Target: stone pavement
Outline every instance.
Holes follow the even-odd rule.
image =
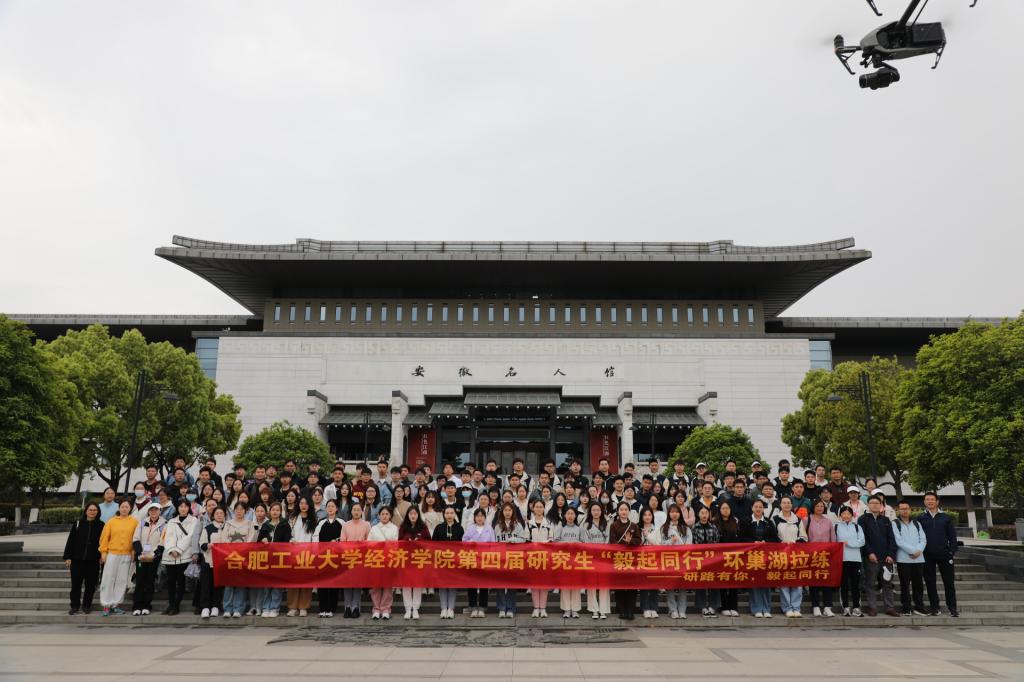
[[[379,644],[372,630],[344,628],[260,628],[229,626],[139,626],[11,625],[0,628],[0,680],[104,680],[131,675],[159,675],[161,679],[203,680],[245,677],[246,682],[277,681],[290,674],[312,679],[385,681],[433,679],[498,682],[545,679],[576,681],[636,679],[651,682],[686,679],[717,680],[816,679],[882,682],[901,680],[1024,680],[1024,628],[902,628],[876,632],[822,627],[790,628],[772,631],[605,628],[588,633],[549,633],[539,628],[517,628],[515,632],[450,626],[404,632],[391,628],[379,631]]]

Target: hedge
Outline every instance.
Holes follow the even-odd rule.
[[[1015,526],[1007,526],[993,525],[988,531],[990,538],[994,540],[1010,540],[1014,541],[1018,540]]]
[[[12,535],[14,531],[14,525],[13,520],[9,522],[0,522],[0,536]]]
[[[77,507],[54,507],[40,510],[38,517],[38,522],[44,524],[67,524],[72,523],[81,516],[81,509]]]

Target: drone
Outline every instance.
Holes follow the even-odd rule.
[[[862,52],[861,67],[878,69],[872,73],[862,74],[859,78],[860,87],[875,90],[888,87],[901,79],[899,71],[887,62],[930,54],[935,54],[935,62],[931,69],[937,68],[942,58],[946,45],[946,35],[941,23],[917,23],[929,0],[911,0],[899,21],[886,24],[876,29],[863,38],[858,46],[846,46],[843,35],[837,35],[834,40],[835,53],[841,64],[852,75],[856,74],[848,63],[855,53]],[[865,0],[877,16],[882,16],[873,0]],[[973,0],[971,7],[977,6],[978,0]]]

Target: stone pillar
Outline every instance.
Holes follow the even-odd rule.
[[[718,423],[718,397],[717,392],[709,391],[698,398],[697,412],[700,417],[709,425]]]
[[[320,426],[320,422],[326,415],[328,411],[328,398],[316,389],[307,390],[306,405],[307,421],[303,426],[316,434],[322,441],[327,442],[327,433],[326,428]]]
[[[391,411],[392,416],[391,425],[391,443],[389,468],[401,465],[405,458],[404,447],[405,440],[408,434],[408,428],[403,423],[409,412],[408,399],[401,390],[392,390]]]
[[[621,447],[619,469],[626,464],[634,461],[633,435],[633,408],[632,393],[628,391],[623,393],[618,397],[617,412],[622,424],[618,429],[618,433],[621,443]]]

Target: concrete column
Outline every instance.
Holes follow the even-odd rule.
[[[627,463],[634,462],[633,433],[632,429],[633,423],[633,408],[632,393],[628,391],[622,393],[618,399],[617,410],[618,415],[621,421],[621,426],[618,427],[618,434],[620,438],[621,446],[620,461],[619,465],[620,469]]]
[[[306,423],[301,425],[318,435],[322,441],[327,442],[327,429],[320,426],[320,422],[326,415],[328,411],[328,398],[316,389],[307,390],[306,405],[307,418]]]
[[[717,392],[709,391],[698,398],[697,413],[704,420],[707,425],[718,423],[718,397]]]
[[[408,398],[399,390],[393,390],[391,410],[392,415],[391,426],[391,443],[389,468],[400,465],[404,460],[404,444],[409,430],[404,424],[404,420],[409,413]]]

